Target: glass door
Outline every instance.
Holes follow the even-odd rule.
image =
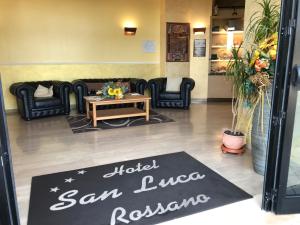
[[[283,1],[282,6],[282,10],[277,67],[277,71],[274,82],[275,88],[273,94],[272,116],[269,143],[269,149],[267,159],[267,168],[265,176],[265,180],[263,204],[263,208],[279,214],[300,213],[300,13],[298,0],[293,1]]]
[[[1,79],[0,76],[0,225],[18,225],[19,223],[18,212],[16,200],[14,180],[10,151],[9,141],[6,120],[3,98]]]
[[[300,89],[299,87],[296,91],[295,89],[294,97],[295,105],[294,122],[292,138],[291,143],[291,149],[290,162],[288,175],[287,186],[286,194],[289,196],[300,196]],[[295,72],[299,75],[300,71],[299,72]],[[296,68],[294,69],[299,69],[300,70],[300,68]]]

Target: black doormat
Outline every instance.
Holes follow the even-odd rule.
[[[151,110],[150,112],[149,121],[146,121],[144,117],[135,117],[118,119],[99,121],[98,120],[97,127],[93,127],[92,122],[92,120],[87,118],[85,114],[72,115],[68,116],[67,115],[67,120],[74,134],[75,133],[79,133],[93,131],[97,131],[103,129],[111,129],[125,127],[137,126],[153,124],[170,122],[174,122],[174,120],[169,118],[168,117]]]
[[[253,197],[248,194],[184,152],[170,154],[134,160],[64,172],[34,177],[32,181],[28,225],[111,225],[118,224],[145,225],[154,224],[199,212]]]

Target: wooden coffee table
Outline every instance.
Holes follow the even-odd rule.
[[[151,98],[147,96],[141,95],[135,95],[129,94],[125,95],[123,99],[104,99],[100,100],[100,98],[96,98],[92,96],[85,96],[84,98],[86,102],[86,112],[87,118],[92,118],[94,128],[97,127],[97,121],[101,120],[105,120],[121,118],[136,117],[141,116],[145,117],[146,121],[149,121],[149,102]],[[106,109],[96,110],[97,106],[104,105],[127,104],[131,104],[134,103],[134,107],[122,108]],[[137,108],[137,103],[145,103],[145,110]],[[90,112],[90,105],[92,106],[92,110]]]

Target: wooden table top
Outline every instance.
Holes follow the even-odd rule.
[[[152,98],[144,95],[136,95],[126,94],[123,99],[101,99],[101,97],[98,97],[98,100],[96,96],[84,96],[84,99],[88,102],[92,104],[101,105],[117,104],[130,103],[145,102],[143,101],[149,100]]]

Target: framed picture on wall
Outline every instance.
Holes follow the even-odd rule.
[[[190,31],[190,24],[188,23],[167,23],[167,48],[166,61],[169,62],[189,62],[189,53]]]
[[[193,56],[196,57],[205,57],[206,55],[206,39],[195,39],[194,42],[194,47]]]

